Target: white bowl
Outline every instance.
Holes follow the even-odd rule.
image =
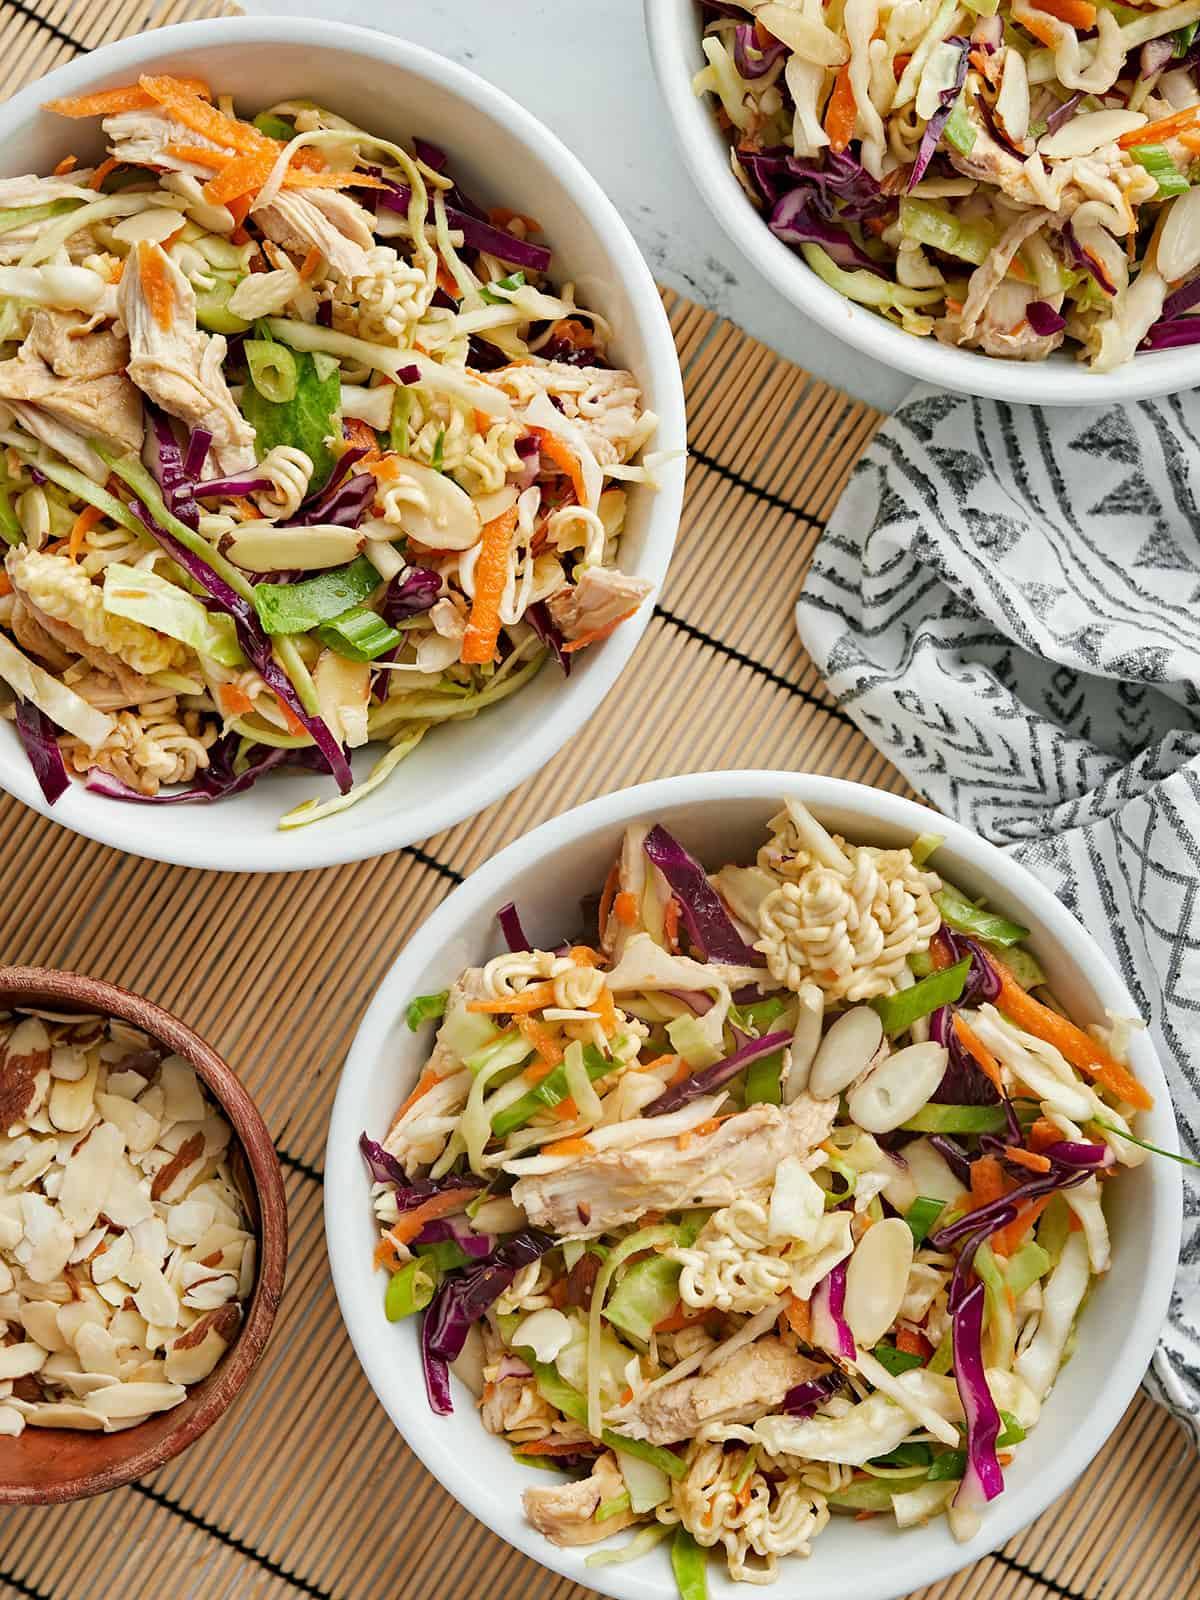
[[[660,820],[709,866],[753,859],[768,820],[786,794],[804,801],[826,824],[863,843],[901,844],[930,829],[946,836],[936,860],[956,883],[1034,930],[1030,943],[1065,1005],[1082,1020],[1134,1012],[1128,991],[1091,939],[1052,894],[1009,857],[959,825],[903,798],[840,780],[777,772],[723,772],[671,778],[603,797],[552,820],[510,845],[448,897],[408,943],[377,991],[352,1047],[337,1094],[325,1156],[326,1240],[341,1311],[366,1375],[392,1420],[429,1469],[477,1518],[536,1561],[619,1600],[672,1600],[676,1593],[664,1550],[629,1566],[588,1569],[584,1550],[559,1549],[543,1539],[522,1518],[520,1490],[545,1478],[514,1463],[506,1445],[483,1430],[470,1395],[454,1380],[456,1412],[442,1419],[427,1409],[415,1327],[388,1325],[383,1310],[384,1279],[371,1266],[377,1236],[358,1139],[363,1130],[379,1138],[422,1066],[430,1039],[407,1031],[403,1012],[411,996],[446,988],[463,969],[501,951],[493,914],[514,899],[531,940],[551,947],[578,930],[579,898],[599,888],[628,821]],[[785,1558],[780,1592],[818,1600],[893,1600],[940,1579],[1004,1543],[1049,1506],[1090,1462],[1122,1416],[1148,1364],[1168,1305],[1180,1242],[1182,1203],[1179,1170],[1172,1162],[1152,1160],[1121,1177],[1112,1194],[1113,1267],[1089,1298],[1078,1347],[976,1538],[963,1546],[953,1540],[944,1520],[902,1533],[884,1517],[865,1523],[840,1518],[816,1541],[811,1559]],[[1164,1148],[1178,1149],[1167,1086],[1146,1034],[1137,1033],[1131,1065],[1156,1098],[1141,1131]],[[715,1558],[710,1567],[711,1593],[722,1600],[747,1591],[730,1583]]]
[[[1061,350],[1041,364],[1010,361],[912,336],[866,307],[854,304],[816,276],[801,257],[773,235],[731,171],[728,137],[717,127],[711,95],[695,96],[691,79],[707,64],[701,48],[702,26],[697,0],[644,0],[646,26],[656,74],[685,160],[701,194],[728,235],[772,285],[815,323],[886,365],[943,388],[1019,403],[1086,406],[1164,395],[1191,388],[1200,382],[1200,348],[1144,353],[1111,374],[1094,374]]]
[[[635,373],[661,423],[652,448],[682,451],[686,440],[682,387],[670,326],[650,272],[617,211],[577,159],[540,122],[484,79],[423,48],[377,32],[330,22],[275,17],[201,21],[140,34],[91,52],[30,85],[0,109],[0,174],[47,173],[69,152],[86,159],[102,147],[98,122],[69,121],[40,110],[45,100],[130,82],[145,72],[198,73],[249,113],[289,96],[313,97],[374,131],[400,138],[415,133],[446,147],[465,186],[487,200],[537,217],[554,252],[556,274],[576,282],[580,301],[604,314],[615,327],[613,357]],[[330,778],[267,776],[252,791],[221,803],[152,808],[104,799],[75,782],[52,809],[47,806],[10,723],[0,724],[0,786],[62,825],[130,853],[201,868],[273,871],[317,867],[366,858],[411,844],[477,813],[544,766],[587,721],[626,666],[650,617],[649,601],[606,642],[578,656],[568,681],[551,661],[524,690],[473,720],[434,729],[379,790],[348,811],[296,831],[279,832],[279,815],[309,795],[336,793]],[[683,458],[663,468],[660,491],[633,485],[620,565],[658,588],[668,568],[682,502]],[[364,778],[384,747],[372,745],[353,760],[356,777]]]

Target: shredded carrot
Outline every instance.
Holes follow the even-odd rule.
[[[614,861],[605,880],[601,896],[598,912],[598,925],[602,938],[612,910],[619,880],[619,861]]]
[[[1096,25],[1097,15],[1096,6],[1089,0],[1031,0],[1034,7],[1076,28],[1089,29]]]
[[[897,82],[899,81],[912,58],[911,52],[905,52],[897,55],[893,58],[893,71]]]
[[[1061,36],[1061,30],[1047,17],[1045,21],[1038,20],[1036,10],[1032,15],[1027,11],[1021,17],[1021,26],[1047,48],[1055,49]]]
[[[753,1474],[750,1474],[735,1495],[735,1502],[739,1510],[744,1510],[749,1505],[753,1489]]]
[[[1030,273],[1018,256],[1014,256],[1009,265],[1008,275],[1022,283],[1028,284],[1034,281]]]
[[[582,1156],[594,1153],[596,1147],[584,1137],[570,1137],[542,1146],[540,1150],[540,1154],[552,1156]]]
[[[13,586],[7,572],[0,568],[0,597],[13,593]]]
[[[572,653],[609,637],[619,625],[634,615],[638,608],[636,605],[604,625],[572,640],[562,646],[563,653]]]
[[[456,279],[454,278],[442,256],[438,253],[436,280],[438,286],[447,294],[456,301],[460,298],[461,292]]]
[[[1006,1186],[1003,1171],[997,1158],[989,1155],[980,1157],[971,1163],[970,1176],[971,1210],[978,1209],[1002,1197],[1006,1190]]]
[[[204,166],[214,170],[220,170],[229,164],[230,158],[227,152],[209,147],[176,143],[166,145],[166,153],[177,159]]]
[[[1010,1257],[1018,1249],[1022,1241],[1054,1197],[1046,1194],[1023,1207],[1013,1222],[998,1230],[991,1237],[991,1243],[994,1253]]]
[[[1043,1155],[1017,1146],[1005,1146],[1004,1151],[1005,1157],[1011,1162],[1021,1166],[1032,1172],[1043,1173],[1050,1171],[1052,1167],[1051,1161]]]
[[[475,593],[462,644],[460,658],[464,664],[487,664],[495,656],[500,626],[500,604],[508,574],[509,554],[518,519],[517,509],[514,505],[485,525],[482,532],[480,551],[475,568]]]
[[[1200,152],[1200,130],[1185,129],[1176,136],[1181,144],[1192,153]]]
[[[156,102],[140,85],[129,85],[80,96],[53,100],[44,104],[44,109],[73,119],[113,115],[122,112],[147,108]],[[212,93],[204,80],[188,78],[174,80],[193,93],[209,97]]]
[[[473,409],[473,418],[475,429],[480,434],[487,435],[493,426],[493,419],[489,414],[478,409]]]
[[[234,495],[229,497],[227,504],[231,506],[239,520],[244,521],[256,520],[259,515],[257,508],[247,497]]]
[[[664,934],[673,950],[678,946],[677,934],[678,930],[679,910],[677,902],[672,896],[668,901],[664,913]]]
[[[988,59],[980,50],[972,50],[968,56],[969,64],[985,79],[989,78]]]
[[[988,956],[1000,979],[1001,991],[996,1003],[1019,1026],[1056,1047],[1071,1064],[1089,1075],[1120,1100],[1144,1110],[1153,1108],[1153,1098],[1139,1081],[1095,1040],[1076,1025],[1041,1003],[1023,989],[1006,966],[994,956]]]
[[[953,964],[953,958],[946,948],[944,942],[939,939],[933,939],[928,948],[928,952],[934,971],[943,970]]]
[[[374,1269],[386,1268],[390,1271],[397,1271],[401,1265],[395,1245],[391,1239],[385,1236],[376,1245],[373,1258]]]
[[[238,244],[243,244],[247,242],[249,237],[243,225],[248,214],[253,197],[247,194],[240,197],[230,202],[227,208],[234,220],[235,226],[230,235],[231,241]]]
[[[407,1244],[420,1233],[426,1223],[461,1209],[478,1191],[472,1188],[463,1188],[435,1194],[419,1206],[401,1214],[398,1220],[389,1230],[389,1236],[398,1244]]]
[[[901,1325],[897,1330],[895,1340],[896,1348],[903,1353],[915,1355],[921,1357],[922,1361],[927,1361],[933,1353],[933,1346],[921,1334]]]
[[[571,1455],[579,1453],[582,1445],[577,1441],[547,1437],[539,1440],[523,1441],[516,1445],[517,1452],[524,1455],[544,1456]]]
[[[148,241],[143,240],[138,243],[138,271],[142,289],[154,320],[164,332],[170,329],[175,309],[175,297],[174,288],[166,267],[163,252]]]
[[[381,189],[387,187],[384,182],[370,174],[353,170],[319,171],[303,167],[298,159],[303,153],[303,148],[297,152],[296,166],[290,166],[284,178],[284,187],[290,189],[321,188],[339,190],[354,187]]]
[[[583,945],[578,945],[570,948],[568,952],[569,957],[577,966],[596,967],[599,963],[599,957],[596,951],[589,946]]]
[[[405,1099],[394,1114],[389,1127],[389,1133],[394,1129],[413,1106],[440,1081],[439,1075],[427,1067],[422,1073],[415,1087]]]
[[[314,245],[306,255],[299,270],[299,276],[302,281],[306,281],[315,273],[323,258],[321,250]]]
[[[531,985],[520,993],[493,1000],[474,1000],[467,1003],[467,1011],[489,1014],[508,1014],[517,1015],[535,1011],[554,1002],[554,982],[547,981],[542,983]]]
[[[691,1310],[680,1300],[671,1312],[654,1325],[654,1331],[666,1333],[679,1331],[703,1319],[708,1313],[706,1309]]]
[[[618,1025],[613,997],[606,985],[601,990],[597,999],[588,1009],[596,1014],[606,1035],[610,1036],[615,1033]]]
[[[809,1300],[800,1298],[793,1292],[789,1292],[789,1297],[782,1314],[792,1332],[806,1342],[811,1338],[811,1312]]]
[[[54,175],[65,175],[70,172],[77,166],[78,162],[77,157],[72,154],[63,158],[53,169]]]
[[[551,337],[578,350],[589,351],[595,347],[595,337],[592,330],[576,318],[563,318],[552,324],[550,329]]]
[[[553,1108],[553,1114],[556,1119],[569,1122],[575,1119],[579,1114],[577,1105],[573,1097],[569,1096]]]
[[[302,721],[285,701],[277,695],[276,699],[285,720],[286,725],[291,733],[298,735],[304,734],[308,731]]]
[[[635,895],[628,891],[623,891],[614,898],[613,909],[619,921],[628,926],[635,926],[637,919],[637,900]]]
[[[1168,138],[1195,128],[1200,117],[1200,105],[1194,105],[1120,136],[1116,142],[1122,148],[1150,143],[1159,143]]]
[[[269,177],[277,156],[277,152],[255,150],[230,160],[226,158],[217,174],[205,184],[203,191],[205,199],[212,205],[225,205],[234,200],[257,193]]]
[[[222,710],[227,717],[246,715],[254,711],[253,702],[250,696],[236,684],[228,683],[220,686],[219,697]]]
[[[1045,1117],[1039,1117],[1032,1125],[1027,1136],[1028,1145],[1034,1152],[1041,1153],[1051,1146],[1062,1141],[1064,1137],[1060,1129]]]
[[[1003,1084],[1001,1070],[998,1062],[987,1047],[965,1020],[960,1013],[955,1012],[953,1022],[955,1031],[961,1043],[996,1089],[1003,1094]]]
[[[526,1081],[537,1082],[563,1059],[563,1051],[552,1036],[543,1026],[530,1016],[520,1016],[517,1020],[517,1025],[524,1038],[538,1052],[538,1059],[526,1068],[523,1075]]]
[[[88,182],[88,188],[98,192],[105,179],[120,164],[117,158],[110,156],[100,163],[93,172]]]
[[[945,303],[947,307],[952,313],[957,314],[962,310],[964,304],[949,296],[945,296]]]
[[[198,95],[188,82],[166,75],[143,75],[139,80],[140,87],[152,102],[162,106],[173,119],[216,144],[239,152],[246,153],[268,149],[278,155],[280,146],[250,124],[229,116]]]
[[[1068,1221],[1068,1228],[1071,1233],[1083,1232],[1083,1224],[1081,1218],[1073,1209],[1070,1213]]]
[[[682,1150],[687,1148],[695,1137],[708,1135],[718,1131],[723,1118],[719,1116],[705,1120],[693,1128],[685,1131],[677,1136],[677,1147]]]
[[[848,62],[839,69],[825,112],[824,127],[829,138],[831,150],[839,154],[846,149],[854,133],[857,116],[857,104],[850,77],[850,67]]]
[[[673,1086],[687,1079],[691,1074],[691,1069],[686,1060],[680,1058],[679,1065],[675,1072],[668,1081],[669,1086]]]
[[[72,527],[68,543],[68,558],[73,562],[77,561],[82,548],[84,538],[89,530],[102,520],[102,513],[94,505],[88,505],[80,512]]]
[[[680,1061],[676,1055],[669,1053],[657,1056],[650,1061],[640,1065],[636,1070],[645,1071],[656,1070],[668,1064]]]
[[[573,451],[557,434],[540,427],[531,427],[529,431],[538,439],[540,451],[570,480],[579,505],[586,505],[587,497],[580,461]]]

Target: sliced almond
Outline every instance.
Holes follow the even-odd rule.
[[[180,1403],[186,1396],[186,1389],[179,1385],[168,1383],[123,1383],[99,1390],[87,1397],[84,1403],[88,1410],[102,1419],[111,1420],[147,1415],[169,1409]]]
[[[83,1404],[71,1401],[31,1403],[14,1399],[9,1403],[22,1415],[27,1426],[54,1428],[66,1428],[97,1431],[103,1428],[103,1419],[93,1411],[88,1410]]]
[[[107,1329],[90,1322],[80,1327],[76,1335],[75,1346],[80,1364],[85,1372],[102,1374],[117,1378],[120,1374],[120,1364],[116,1343]]]
[[[101,1092],[96,1095],[96,1106],[100,1115],[119,1129],[125,1137],[127,1147],[131,1154],[139,1155],[152,1148],[159,1136],[161,1125],[158,1119],[142,1106],[131,1099],[109,1092]]]
[[[78,1080],[55,1079],[51,1088],[48,1105],[49,1116],[54,1127],[67,1132],[79,1132],[85,1128],[93,1114],[96,1086],[99,1069],[98,1060],[94,1062]]]
[[[15,1379],[31,1375],[39,1371],[47,1358],[48,1352],[38,1344],[27,1341],[6,1346],[0,1348],[0,1379]]]
[[[123,1157],[124,1139],[119,1130],[109,1123],[100,1123],[76,1151],[67,1165],[58,1203],[64,1219],[77,1239],[94,1228],[101,1209],[108,1209],[113,1178]]]
[[[29,1338],[51,1353],[65,1351],[68,1346],[58,1326],[59,1306],[50,1300],[26,1301],[21,1308],[20,1321]]]
[[[135,1254],[133,1266],[139,1273],[139,1286],[133,1297],[136,1308],[149,1324],[155,1324],[169,1328],[176,1326],[179,1319],[179,1307],[178,1298],[158,1266],[148,1258]]]
[[[1044,159],[1065,159],[1088,155],[1128,133],[1145,125],[1149,120],[1145,113],[1123,109],[1113,109],[1076,115],[1053,133],[1044,135],[1038,142],[1037,151]]]

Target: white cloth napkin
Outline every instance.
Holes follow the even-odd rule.
[[[843,708],[930,802],[1018,856],[1102,943],[1148,1020],[1173,1092],[1183,1146],[1194,1159],[1200,1151],[1200,394],[1094,409],[1016,407],[920,387],[884,426],[858,465],[820,542],[796,615],[801,638]],[[1168,1323],[1146,1385],[1200,1436],[1200,1173],[1186,1169],[1184,1245]]]

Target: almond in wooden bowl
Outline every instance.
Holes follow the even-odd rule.
[[[278,1160],[263,1120],[233,1072],[193,1031],[151,1002],[103,982],[47,969],[0,967],[0,1434],[0,1504],[52,1503],[101,1493],[158,1468],[204,1432],[239,1394],[266,1343],[283,1288],[287,1243],[286,1209]]]

